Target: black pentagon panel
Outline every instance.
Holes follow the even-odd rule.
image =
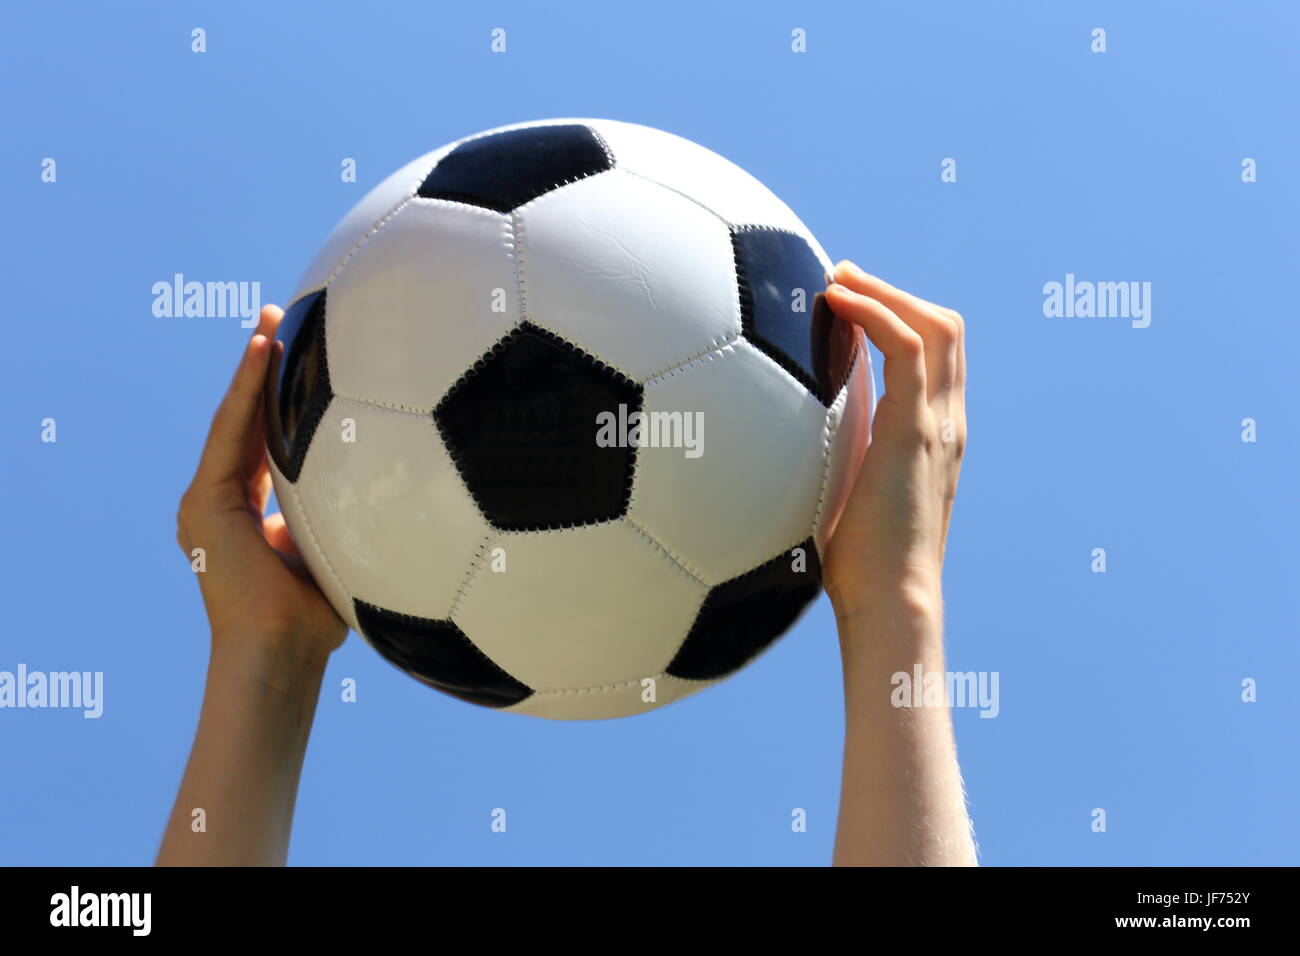
[[[532,690],[512,677],[493,662],[451,621],[423,619],[383,609],[354,599],[354,605],[360,629],[372,645],[388,660],[402,670],[436,688],[465,701],[493,708],[504,708],[522,701],[532,694]]]
[[[505,213],[559,186],[613,168],[612,156],[601,138],[589,127],[579,124],[531,127],[503,132],[473,139],[455,148],[438,163],[418,189],[417,195],[426,198],[438,198],[476,205]]]
[[[783,635],[820,591],[820,564],[813,538],[796,547],[804,551],[799,562],[792,549],[742,575],[714,587],[707,596],[688,635],[667,669],[668,674],[679,678],[700,680],[721,678],[739,669]],[[803,570],[794,570],[800,563]]]
[[[325,340],[326,292],[322,290],[304,297],[289,307],[278,328],[272,350],[264,392],[264,414],[268,449],[278,468],[290,482],[296,482],[313,435],[331,399]]]
[[[483,514],[499,530],[537,530],[589,524],[619,517],[627,509],[635,461],[634,446],[598,441],[598,417],[605,413],[629,416],[641,408],[642,387],[546,330],[525,322],[498,343],[456,383],[432,414],[452,459]]]
[[[847,381],[856,358],[861,338],[853,324],[836,316],[822,292],[815,297],[812,318],[812,333],[814,377],[817,383],[816,395],[828,406],[834,402]]]
[[[826,406],[832,404],[846,380],[858,339],[848,323],[834,315],[825,301],[826,275],[822,264],[804,239],[788,231],[743,225],[731,231],[738,278],[744,336],[798,380]],[[800,302],[804,311],[795,311]]]

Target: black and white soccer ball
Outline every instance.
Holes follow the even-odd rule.
[[[337,226],[302,278],[284,317],[266,390],[266,423],[274,486],[289,529],[315,579],[341,617],[389,661],[434,688],[487,707],[558,719],[606,718],[642,712],[695,692],[737,671],[784,633],[819,591],[820,556],[863,456],[874,397],[869,356],[859,331],[831,314],[822,294],[832,263],[795,213],[746,172],[698,144],[658,130],[617,121],[558,119],[502,127],[461,140],[414,160],[374,189]]]

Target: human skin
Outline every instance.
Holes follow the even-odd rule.
[[[962,865],[976,862],[947,707],[893,708],[891,675],[921,665],[926,672],[943,670],[941,579],[944,548],[964,438],[964,332],[961,318],[841,262],[826,296],[834,313],[862,328],[885,357],[885,391],[876,409],[869,449],[826,552],[822,578],[835,611],[843,660],[846,721],[842,794],[834,862],[843,865]],[[265,449],[260,395],[282,310],[266,306],[213,422],[195,477],[180,501],[177,540],[187,557],[203,547],[206,569],[197,575],[210,624],[211,648],[206,688],[196,737],[158,855],[157,865],[283,865],[286,861],[297,787],[326,662],[348,630],[312,582],[280,515],[264,516],[271,485]],[[202,808],[204,828],[195,827],[195,810]]]
[[[309,577],[280,513],[263,517],[272,488],[261,420],[261,394],[275,331],[284,312],[267,305],[244,352],[229,389],[217,411],[193,481],[182,497],[178,514],[177,542],[188,557],[196,547],[205,550],[205,570],[197,575],[210,626],[211,648],[206,686],[195,740],[157,859],[158,865],[283,865],[286,860],[297,786],[327,658],[344,640],[347,629]],[[194,810],[202,809],[204,828],[196,832]]]
[[[884,389],[871,426],[871,444],[827,549],[822,578],[836,615],[844,673],[845,739],[840,812],[833,860],[839,865],[976,865],[976,853],[959,770],[950,711],[948,706],[894,707],[892,675],[921,666],[925,674],[944,672],[941,577],[948,529],[966,437],[964,320],[955,312],[917,298],[842,261],[826,294],[835,314],[861,327],[884,357]]]

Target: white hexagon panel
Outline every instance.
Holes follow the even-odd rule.
[[[741,335],[741,312],[729,229],[715,214],[673,191],[616,169],[563,186],[518,209],[520,278],[530,320],[574,343],[599,350],[599,359],[639,381],[678,364],[685,358],[724,344]]]
[[[332,281],[328,293],[327,348],[333,392],[352,398],[429,412],[463,374],[519,320],[519,301],[515,286],[511,218],[483,208],[439,200],[415,199],[405,205],[352,254]],[[457,322],[440,321],[447,315],[457,316]]]

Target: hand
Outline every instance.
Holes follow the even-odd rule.
[[[180,501],[177,541],[188,558],[196,547],[205,550],[205,570],[197,574],[215,645],[227,641],[253,641],[260,650],[287,651],[306,659],[322,660],[342,643],[348,631],[311,579],[280,513],[263,517],[272,487],[265,446],[261,397],[275,331],[284,313],[275,305],[262,308],[258,328],[249,341],[229,389],[215,415],[194,479]]]
[[[875,412],[870,441],[859,474],[829,544],[823,567],[824,585],[840,620],[850,619],[865,608],[903,597],[938,603],[947,532],[966,438],[964,324],[960,314],[899,290],[846,261],[838,264],[826,297],[834,314],[859,326],[884,356],[884,391]]]
[[[849,865],[976,865],[977,855],[964,798],[949,707],[899,707],[893,695],[896,675],[919,668],[928,675],[945,673],[942,633],[941,576],[947,532],[966,435],[964,407],[964,324],[957,313],[917,298],[842,261],[826,296],[834,314],[863,328],[884,357],[884,393],[877,406],[862,466],[826,550],[822,576],[836,613],[844,668],[845,750],[835,863]]]
[[[194,548],[205,549],[205,569],[197,575],[212,630],[213,643],[198,730],[157,859],[158,865],[283,865],[286,860],[298,782],[328,656],[342,642],[348,630],[309,577],[280,513],[263,517],[272,487],[264,440],[261,397],[275,333],[284,312],[267,305],[214,419],[193,482],[180,500],[177,541],[190,559]],[[201,832],[192,829],[192,812],[202,806],[208,824]]]

